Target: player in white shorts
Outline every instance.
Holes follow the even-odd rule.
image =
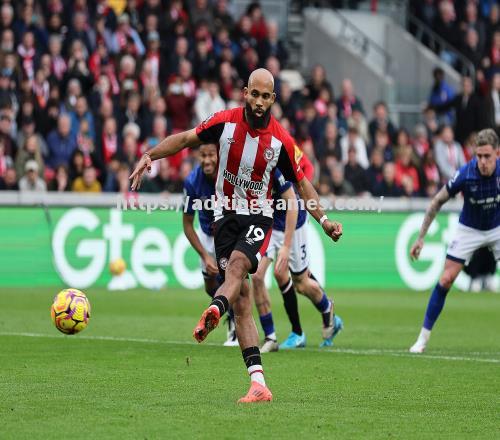
[[[469,261],[476,250],[487,246],[491,248],[497,261],[500,259],[500,160],[498,156],[499,140],[494,130],[487,129],[479,132],[476,138],[475,158],[458,170],[454,177],[443,187],[433,199],[427,211],[417,240],[410,250],[411,258],[417,259],[423,246],[423,241],[429,227],[442,205],[459,192],[463,192],[464,202],[455,236],[450,243],[448,248],[444,270],[430,297],[421,331],[416,342],[409,350],[413,353],[423,353],[431,336],[431,331],[443,308],[447,294],[453,283],[465,264]]]
[[[256,273],[252,275],[252,281],[255,300],[265,337],[261,352],[266,352],[304,347],[306,343],[306,337],[301,327],[295,290],[309,298],[322,315],[322,330],[323,342],[320,346],[331,346],[333,338],[342,328],[343,324],[341,318],[335,315],[333,301],[327,297],[322,287],[309,270],[309,251],[307,243],[307,213],[305,209],[297,205],[298,197],[292,184],[286,181],[283,175],[277,169],[274,176],[273,189],[275,201],[275,208],[272,234],[266,254],[261,260]],[[285,308],[293,330],[282,344],[278,346],[271,309],[270,296],[264,281],[266,270],[275,260],[274,275],[282,294]],[[279,208],[278,201],[284,202],[295,205],[295,209],[284,210]]]

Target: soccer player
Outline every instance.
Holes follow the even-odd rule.
[[[197,200],[202,202],[213,197],[215,193],[215,181],[217,169],[217,146],[213,144],[202,144],[199,148],[199,156],[200,164],[189,174],[184,183],[184,193],[185,197],[183,217],[183,230],[188,240],[200,257],[206,293],[213,298],[220,284],[218,269],[215,257],[215,250],[212,226],[213,220],[213,211],[205,209],[199,210],[199,221],[201,229],[198,235],[194,228],[194,219],[196,212],[194,204]],[[232,310],[228,314],[228,335],[224,346],[238,346]]]
[[[464,202],[455,236],[449,244],[444,269],[439,281],[432,292],[426,311],[422,328],[416,342],[408,351],[415,353],[422,353],[426,349],[433,327],[443,308],[447,294],[454,281],[462,269],[465,263],[469,261],[475,250],[487,246],[491,248],[498,262],[500,255],[500,213],[499,209],[500,195],[500,168],[498,156],[499,140],[494,130],[486,129],[479,132],[476,137],[475,158],[458,170],[455,175],[438,193],[433,199],[427,210],[418,238],[410,250],[410,256],[417,260],[424,244],[424,239],[429,227],[443,204],[459,192],[463,194]]]
[[[258,335],[252,312],[248,274],[256,271],[261,256],[265,253],[271,235],[272,211],[270,200],[274,170],[277,166],[289,181],[296,182],[300,196],[306,201],[309,211],[316,221],[320,222],[325,233],[336,242],[342,235],[342,224],[329,220],[320,206],[318,195],[311,183],[305,178],[301,169],[294,161],[294,140],[271,114],[271,107],[275,100],[274,79],[270,72],[265,69],[257,69],[251,73],[247,85],[244,89],[245,107],[218,112],[193,129],[169,136],[142,156],[131,176],[133,190],[138,188],[143,174],[151,168],[152,161],[175,154],[182,149],[196,147],[203,143],[215,143],[219,144],[214,215],[214,241],[219,272],[225,280],[217,291],[211,304],[203,313],[192,335],[201,343],[218,324],[221,317],[232,306],[235,314],[236,330],[244,361],[247,367],[251,383],[249,391],[239,402],[246,403],[272,400],[272,394],[265,382],[260,352],[258,346]]]
[[[329,299],[319,283],[309,269],[309,251],[307,241],[307,213],[302,204],[298,202],[299,198],[291,182],[287,182],[279,170],[275,170],[273,192],[275,199],[275,206],[279,204],[280,199],[286,202],[287,207],[291,206],[295,209],[275,209],[272,235],[267,252],[260,262],[257,271],[252,277],[254,296],[265,338],[260,352],[271,352],[280,349],[293,349],[306,346],[306,337],[301,327],[295,290],[309,298],[321,314],[322,318],[322,331],[323,341],[321,346],[331,346],[334,336],[342,329],[343,325],[341,318],[334,313],[334,302]],[[270,296],[265,284],[265,274],[270,264],[276,258],[274,274],[283,297],[284,305],[292,327],[292,331],[284,342],[278,347],[272,315]],[[290,279],[289,270],[292,275]]]

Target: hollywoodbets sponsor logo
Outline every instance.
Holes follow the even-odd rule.
[[[242,188],[245,190],[247,190],[259,192],[263,191],[263,181],[258,182],[246,179],[236,176],[225,169],[223,172],[223,176],[225,180],[226,180],[231,184]]]

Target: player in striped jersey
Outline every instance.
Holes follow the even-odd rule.
[[[253,319],[248,274],[255,273],[260,259],[266,251],[270,239],[273,212],[271,192],[274,169],[279,168],[287,180],[295,183],[300,196],[305,202],[311,216],[321,224],[325,234],[336,242],[342,235],[342,225],[328,219],[321,207],[318,195],[311,183],[305,178],[300,166],[294,162],[294,140],[271,114],[271,107],[275,100],[274,79],[269,71],[257,68],[249,77],[248,86],[244,88],[245,107],[224,111],[217,113],[194,129],[170,136],[161,141],[158,145],[142,156],[131,176],[133,190],[138,189],[143,174],[150,169],[152,161],[175,154],[184,148],[192,148],[204,143],[218,143],[218,168],[215,187],[216,194],[214,211],[215,245],[219,273],[224,279],[211,304],[203,313],[192,335],[201,343],[218,324],[222,315],[227,312],[231,303],[235,313],[237,335],[251,383],[249,391],[239,402],[248,403],[272,400],[272,394],[265,382],[258,342],[258,333]]]

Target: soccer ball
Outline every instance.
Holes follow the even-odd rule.
[[[117,276],[121,275],[126,269],[126,263],[123,258],[117,258],[110,263],[109,268],[112,275]]]
[[[60,291],[55,297],[51,309],[51,316],[54,324],[58,330],[65,334],[75,334],[83,330],[87,327],[89,321],[91,308],[90,304],[85,294],[77,289],[70,288]]]

